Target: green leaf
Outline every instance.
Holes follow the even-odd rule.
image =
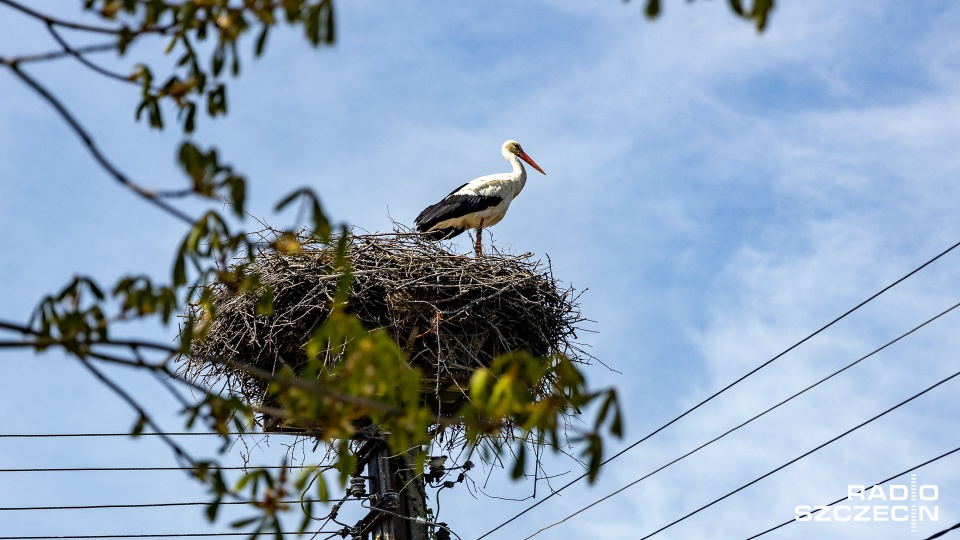
[[[648,18],[654,18],[658,16],[660,12],[661,8],[659,0],[648,0],[647,3],[645,13]]]
[[[184,118],[184,132],[189,133],[194,132],[196,124],[196,105],[191,101],[187,101],[181,109],[181,117]]]
[[[238,76],[240,72],[240,57],[237,49],[236,40],[230,42],[230,47],[232,55],[231,72],[234,77]]]
[[[303,203],[308,205],[311,223],[314,235],[324,240],[329,238],[331,231],[330,223],[323,210],[318,198],[311,188],[301,188],[291,193],[282,199],[275,207],[275,211],[281,211],[298,199],[302,199]]]
[[[275,205],[274,211],[280,211],[287,207],[291,203],[301,196],[304,192],[308,190],[307,188],[302,188],[293,192],[288,195]]]
[[[595,482],[598,476],[602,460],[602,441],[600,437],[597,433],[593,432],[584,436],[588,442],[588,446],[584,453],[588,458],[588,473],[589,471],[588,481],[591,483]]]
[[[481,403],[485,403],[489,390],[491,375],[490,371],[486,369],[479,369],[472,374],[470,381],[470,393],[471,399],[477,400]]]
[[[523,477],[524,473],[526,457],[526,445],[521,442],[518,446],[515,461],[511,473],[511,477],[514,479],[518,479]]]
[[[96,299],[100,300],[104,300],[104,295],[102,291],[98,285],[92,280],[88,278],[82,278],[83,281],[94,295]]]
[[[270,27],[268,25],[264,25],[259,34],[256,40],[255,44],[254,53],[257,58],[263,54]]]
[[[262,316],[271,316],[274,312],[274,293],[272,289],[266,288],[261,291],[256,303],[256,314]]]
[[[236,216],[242,219],[245,215],[246,182],[242,177],[236,176],[232,176],[223,182],[229,190],[229,198]]]
[[[163,121],[161,109],[157,100],[154,100],[149,103],[147,108],[148,112],[148,116],[151,127],[163,130]]]
[[[172,277],[173,285],[177,287],[184,285],[187,281],[186,274],[186,254],[185,245],[182,246],[174,260],[174,266],[172,272]]]
[[[324,0],[323,4],[326,6],[327,15],[326,18],[327,25],[326,38],[326,43],[331,44],[335,42],[335,27],[334,6],[332,0]]]
[[[220,115],[225,115],[227,112],[226,88],[224,84],[218,84],[215,88],[209,91],[207,97],[207,103],[208,113],[212,118]]]
[[[239,492],[243,490],[255,477],[258,473],[259,470],[253,470],[243,475],[237,482],[235,486],[235,490]]]
[[[205,514],[209,522],[215,522],[217,517],[218,512],[222,499],[219,495],[216,499],[207,505],[205,509]]]
[[[131,431],[131,436],[136,437],[142,434],[147,424],[148,420],[145,416],[141,415],[138,420],[133,427]]]
[[[118,37],[117,48],[118,52],[121,56],[125,54],[128,46],[133,42],[135,35],[128,27],[124,25],[118,33]]]
[[[251,518],[247,518],[238,520],[230,523],[230,526],[237,529],[246,527],[260,520],[260,517],[253,517]]]
[[[322,239],[326,239],[329,238],[331,231],[331,226],[317,198],[313,196],[311,208],[311,219],[314,235]]]
[[[306,17],[305,24],[305,30],[308,40],[315,46],[320,43],[321,29],[320,21],[322,14],[321,5],[314,6],[311,6]]]
[[[761,32],[765,29],[768,17],[774,6],[774,0],[754,0],[754,5],[750,16],[756,21],[757,31]]]
[[[226,50],[226,46],[225,42],[221,41],[215,46],[214,52],[212,57],[211,70],[214,76],[215,77],[219,76],[222,71],[225,59]]]
[[[318,500],[323,501],[330,501],[330,496],[327,484],[322,472],[317,472],[317,480],[316,478]]]

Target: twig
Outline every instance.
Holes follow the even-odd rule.
[[[0,0],[0,3],[20,12],[28,16],[41,21],[49,25],[53,25],[76,30],[102,34],[119,35],[125,32],[135,35],[147,33],[165,34],[173,27],[170,25],[159,27],[151,27],[134,30],[124,27],[119,28],[84,24],[52,17],[32,9],[12,0]]]
[[[51,23],[47,23],[47,29],[52,36],[62,48],[64,52],[73,57],[83,65],[96,72],[107,77],[127,83],[137,84],[135,80],[128,76],[113,72],[102,67],[86,59],[83,54],[71,47],[60,35],[55,26]]]
[[[117,47],[115,43],[104,43],[99,44],[77,47],[69,51],[61,50],[9,58],[2,62],[6,64],[22,64],[47,61],[64,58],[70,56],[112,51],[116,51]]]
[[[86,358],[80,357],[81,364],[86,368],[98,379],[128,404],[132,408],[136,411],[140,418],[140,420],[148,425],[156,432],[161,434],[160,437],[174,452],[178,458],[191,466],[196,466],[197,462],[181,447],[171,438],[164,431],[135,399],[101,371],[92,365]]]
[[[175,217],[188,224],[193,224],[194,220],[188,215],[159,198],[155,192],[142,187],[131,180],[114,166],[103,154],[95,144],[89,134],[59,100],[52,95],[48,90],[27,74],[17,65],[4,61],[3,63],[18,77],[35,91],[51,105],[69,125],[85,144],[91,154],[104,170],[118,182],[149,202]],[[7,0],[0,0],[1,3]]]

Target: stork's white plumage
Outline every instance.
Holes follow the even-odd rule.
[[[457,188],[439,202],[428,207],[419,214],[415,221],[418,231],[434,239],[443,239],[455,237],[468,229],[477,229],[475,249],[478,256],[482,254],[481,237],[483,228],[492,226],[502,220],[510,204],[523,188],[526,181],[526,172],[520,160],[522,159],[542,174],[546,174],[523,150],[519,143],[511,140],[503,143],[502,152],[504,158],[512,164],[512,172],[489,175],[477,178]]]

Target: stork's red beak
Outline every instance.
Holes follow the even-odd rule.
[[[519,157],[530,165],[542,174],[547,175],[527,154],[522,152],[517,156]]]

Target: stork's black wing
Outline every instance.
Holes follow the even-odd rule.
[[[424,209],[414,220],[420,233],[428,231],[437,224],[446,220],[453,219],[490,208],[499,204],[503,199],[498,196],[491,196],[471,194],[456,194],[459,188],[439,202]],[[453,237],[461,231],[443,237]]]
[[[465,228],[450,227],[448,228],[435,229],[428,232],[422,232],[423,236],[432,240],[440,240],[449,239],[458,236],[466,230]]]
[[[455,194],[463,188],[467,186],[470,182],[466,182],[453,190],[447,195],[448,197]]]

